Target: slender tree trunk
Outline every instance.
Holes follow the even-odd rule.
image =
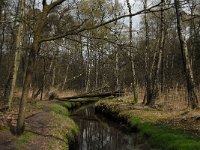
[[[56,69],[56,66],[55,65],[57,64],[54,64],[52,75],[52,81],[51,79],[52,83],[51,81],[51,86],[54,87],[55,83]]]
[[[41,93],[40,100],[44,99],[43,98],[43,93],[45,88],[46,74],[46,61],[44,56],[43,59],[43,64],[44,62],[43,69],[43,76],[41,88]]]
[[[132,70],[133,84],[132,83],[133,91],[134,101],[137,102],[138,100],[137,86],[136,79],[135,64],[135,60],[134,62],[135,57],[133,48],[131,47],[133,46],[132,41],[132,30],[133,32],[132,27],[132,16],[130,16],[129,21],[129,38],[130,42],[129,40],[130,50],[131,66]],[[131,7],[129,0],[127,0],[127,6],[129,10],[129,14],[132,14]]]
[[[20,62],[20,52],[22,48],[23,40],[24,29],[24,25],[23,21],[22,21],[24,17],[25,1],[26,0],[21,0],[20,3],[20,20],[17,32],[16,39],[16,48],[14,56],[14,60],[10,75],[9,74],[9,79],[8,79],[10,84],[10,88],[8,88],[9,90],[5,96],[6,102],[5,100],[5,105],[9,107],[7,108],[10,108],[12,103],[13,95],[15,87],[17,76],[19,66]]]
[[[0,45],[0,77],[2,74],[1,67],[2,69],[1,65],[2,63],[3,49],[5,38],[5,26],[3,23],[2,27],[1,38],[2,39]],[[1,11],[0,13],[2,13]]]
[[[24,125],[25,111],[25,107],[26,105],[29,92],[30,86],[32,75],[34,71],[36,55],[35,51],[37,48],[39,44],[38,43],[34,43],[33,45],[33,49],[35,50],[31,50],[29,56],[28,64],[27,66],[25,78],[23,87],[21,100],[20,103],[18,119],[17,124],[17,134],[21,134],[24,130]]]
[[[99,73],[99,57],[98,56],[100,55],[96,54],[99,52],[96,52],[95,59],[95,86],[96,90],[98,87]]]
[[[115,65],[116,79],[116,90],[120,90],[119,76],[119,53],[117,47],[116,50],[115,61]]]
[[[159,75],[160,75],[162,59],[164,46],[164,9],[165,1],[163,0],[161,0],[161,13],[160,17],[161,15],[160,28],[160,34],[159,47],[158,52],[155,53],[155,59],[154,64],[152,70],[152,75],[151,80],[152,78],[151,85],[152,83],[151,88],[151,95],[152,95],[149,101],[149,104],[153,106],[154,104],[155,106],[155,102],[158,95],[158,87]]]
[[[151,84],[150,69],[151,71],[150,67],[151,69],[150,64],[150,54],[149,39],[149,30],[147,18],[147,16],[146,12],[144,17],[145,23],[145,34],[146,32],[145,39],[146,37],[145,42],[145,74],[146,86],[146,90],[144,100],[143,102],[144,104],[147,103],[147,105],[150,101],[152,95],[151,94]],[[144,9],[147,9],[147,0],[145,0],[144,3]]]
[[[66,70],[64,81],[61,89],[63,90],[61,91],[63,91],[67,82],[68,76],[69,65],[68,63]]]
[[[180,2],[179,0],[175,0],[176,15],[177,21],[177,30],[179,38],[181,50],[185,74],[187,83],[188,97],[189,106],[193,109],[199,107],[199,100],[197,98],[196,91],[196,87],[194,83],[193,73],[190,60],[189,58],[189,54],[186,42],[186,40],[183,33],[182,24],[181,11],[181,7]]]
[[[88,92],[90,87],[90,76],[91,72],[90,59],[90,48],[89,44],[90,40],[88,38],[87,41],[87,68],[86,75],[87,73],[86,78],[86,92]]]
[[[57,62],[58,61],[57,58],[59,54],[59,52],[57,49],[55,56],[55,57],[53,61],[53,65],[52,68],[53,66],[52,75],[51,86],[54,87],[55,85],[56,72]]]

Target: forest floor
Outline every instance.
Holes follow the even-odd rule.
[[[73,138],[76,133],[78,129],[76,125],[73,120],[69,118],[69,111],[63,106],[59,103],[55,103],[54,101],[33,101],[28,103],[26,108],[25,131],[21,136],[15,136],[10,132],[10,128],[12,131],[16,125],[17,120],[18,108],[14,107],[8,112],[4,113],[0,112],[0,149],[5,150],[20,150],[24,149],[29,150],[56,150],[67,149],[68,145],[68,140]],[[19,106],[16,104],[14,104],[14,106]],[[14,101],[17,102],[19,100]],[[67,139],[66,137],[67,134]]]
[[[127,115],[128,116],[134,116],[143,120],[144,121],[151,122],[157,124],[163,124],[172,128],[176,128],[182,129],[185,131],[191,132],[195,134],[200,135],[200,109],[192,110],[184,109],[180,110],[172,109],[166,109],[166,107],[170,107],[171,106],[166,106],[156,105],[155,109],[147,106],[145,106],[141,103],[135,104],[133,104],[132,97],[130,96],[126,96],[124,97],[123,97],[112,99],[107,100],[99,101],[97,105],[104,105],[104,106],[114,110],[115,111],[121,112]]]

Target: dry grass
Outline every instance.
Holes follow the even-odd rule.
[[[160,91],[158,95],[158,97],[156,101],[156,105],[160,106],[163,110],[174,111],[179,111],[184,110],[188,108],[187,91],[187,89],[182,87],[178,87],[172,88],[167,89],[161,93]],[[144,87],[140,87],[139,89],[138,87],[138,103],[142,103],[144,98],[145,93],[145,89]],[[130,99],[126,96],[129,96],[133,101],[132,92],[131,94],[130,90],[126,90],[129,92],[126,92],[125,97],[125,99]],[[200,86],[197,90],[197,96],[200,101]]]
[[[148,122],[152,122],[157,124],[161,123],[169,126],[175,128],[180,128],[186,130],[187,130],[200,134],[200,109],[190,110],[188,108],[187,93],[186,89],[182,88],[175,88],[167,90],[163,93],[159,93],[159,97],[156,101],[156,107],[154,108],[149,107],[142,104],[144,97],[144,88],[140,88],[138,91],[138,102],[139,103],[135,104],[134,103],[133,95],[129,92],[126,93],[124,97],[121,97],[111,100],[99,102],[99,104],[102,104],[112,109],[112,110],[116,110],[120,112],[126,113],[126,115],[138,117],[143,120]],[[200,90],[199,88],[197,95],[198,93],[198,98],[200,98]]]

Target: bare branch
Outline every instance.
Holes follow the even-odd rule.
[[[81,29],[77,30],[75,30],[77,29],[68,31],[65,33],[60,35],[56,35],[52,37],[45,38],[40,40],[40,42],[42,42],[54,40],[65,37],[66,36],[70,35],[74,35],[80,33],[84,31],[96,29],[98,28],[106,25],[121,19],[124,18],[132,16],[136,16],[140,14],[154,12],[158,12],[161,10],[152,10],[152,9],[157,7],[160,6],[161,3],[158,3],[158,4],[151,7],[147,9],[136,12],[137,13],[129,14],[121,16],[115,18],[99,24],[95,26],[91,27],[85,27]]]

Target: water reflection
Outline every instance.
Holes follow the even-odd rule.
[[[75,112],[73,117],[80,129],[80,133],[78,137],[77,138],[77,144],[76,142],[72,150],[131,150],[135,149],[142,150],[148,149],[149,150],[149,147],[138,145],[137,140],[137,135],[132,133],[132,134],[125,133],[117,129],[116,124],[111,123],[107,121],[106,122],[101,120],[96,114],[95,116],[95,111],[93,107],[88,107],[79,111]]]

